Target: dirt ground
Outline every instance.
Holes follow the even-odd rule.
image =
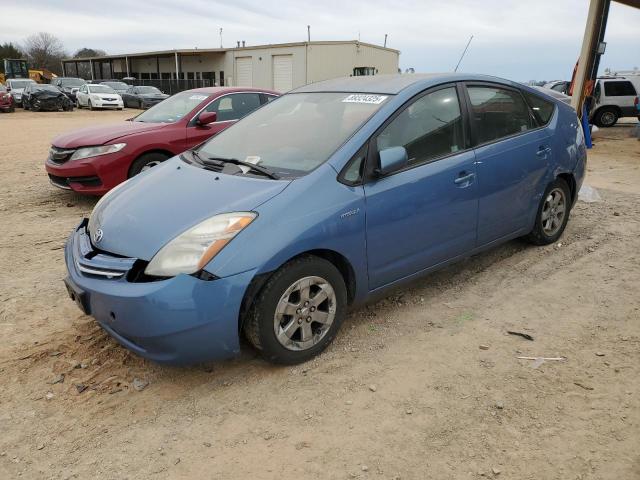
[[[111,340],[67,298],[62,282],[65,272],[62,247],[68,234],[96,201],[50,187],[43,165],[51,139],[65,130],[129,118],[132,110],[121,112],[32,113],[20,111],[0,117],[0,369],[0,478],[55,479],[168,479],[351,479],[639,479],[640,470],[640,142],[631,136],[632,123],[601,131],[590,154],[587,183],[598,188],[602,202],[577,204],[561,243],[537,249],[516,240],[421,280],[409,289],[351,314],[334,344],[317,359],[295,368],[265,364],[247,345],[237,360],[183,369],[162,367],[135,357]],[[540,364],[517,356],[566,358]],[[535,341],[507,334],[507,329],[531,334]]]

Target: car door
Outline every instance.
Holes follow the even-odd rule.
[[[461,89],[450,83],[424,93],[394,114],[371,140],[367,162],[368,180],[364,187],[366,199],[366,235],[369,288],[372,290],[446,261],[472,250],[475,246],[478,203],[474,153],[468,140],[466,115],[461,107]],[[398,146],[405,147],[409,158],[407,167],[382,177],[376,176],[371,167],[379,164],[379,151]]]
[[[123,100],[124,104],[125,107],[129,107],[130,103],[130,98],[133,92],[133,88],[135,87],[129,87],[122,95]]]
[[[261,98],[259,93],[249,92],[242,92],[228,94],[217,98],[200,112],[194,116],[187,126],[187,148],[190,148],[208,139],[228,127],[247,114],[261,106]],[[203,111],[210,112],[216,112],[217,116],[217,121],[206,125],[198,125],[197,121],[199,116]]]
[[[548,129],[539,127],[520,90],[500,85],[467,83],[466,89],[470,112],[472,137],[475,145],[479,200],[477,245],[481,246],[512,236],[526,234],[538,206],[541,182],[545,177],[551,161],[550,135]]]
[[[88,87],[86,85],[82,85],[79,89],[76,94],[76,99],[79,106],[86,106],[87,104],[87,96],[85,92],[86,92]]]

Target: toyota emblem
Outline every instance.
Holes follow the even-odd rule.
[[[94,233],[93,237],[94,241],[94,243],[98,243],[102,240],[103,236],[104,235],[102,230],[101,229],[97,229]]]

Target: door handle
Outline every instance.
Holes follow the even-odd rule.
[[[536,155],[541,157],[545,157],[551,152],[551,148],[542,146],[540,146],[536,154]]]
[[[462,187],[467,186],[472,182],[475,177],[474,173],[461,172],[457,178],[454,181],[455,184]]]

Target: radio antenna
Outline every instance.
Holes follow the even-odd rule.
[[[472,34],[463,52],[454,70],[454,72],[457,72],[458,68],[468,49],[471,42],[474,37]]]

